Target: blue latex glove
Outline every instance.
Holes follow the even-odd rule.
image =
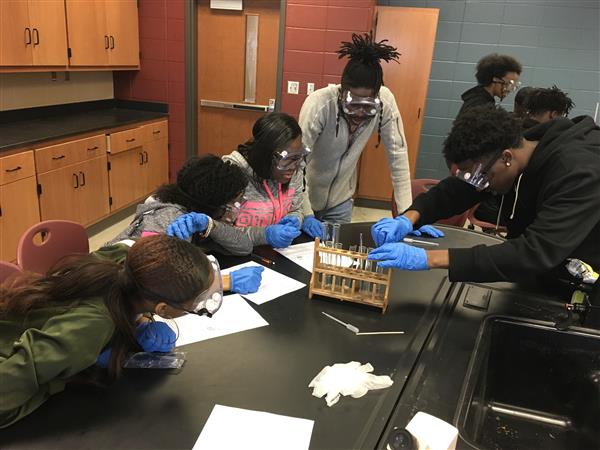
[[[264,271],[264,267],[260,266],[254,266],[250,267],[246,267],[230,272],[231,286],[231,291],[242,294],[247,294],[257,292],[260,286],[262,277],[262,272]]]
[[[136,333],[136,339],[145,352],[169,352],[175,347],[176,335],[174,331],[164,322],[145,322],[137,326]]]
[[[300,229],[300,221],[298,217],[293,215],[289,215],[284,217],[277,223],[280,225],[286,225],[295,227],[296,229]]]
[[[107,368],[111,355],[112,351],[112,347],[108,347],[99,355],[96,361],[96,365],[97,365],[102,368]]]
[[[419,237],[420,236],[426,236],[435,238],[444,237],[445,235],[442,231],[430,225],[424,225],[418,229],[411,232],[408,234]]]
[[[167,228],[166,234],[169,236],[173,236],[185,240],[189,240],[194,233],[205,231],[209,223],[209,219],[207,215],[201,213],[191,212],[180,216],[171,223]]]
[[[426,251],[424,249],[407,245],[402,243],[387,243],[369,252],[368,260],[378,260],[378,266],[384,268],[395,268],[412,271],[429,270]]]
[[[305,217],[302,225],[302,229],[306,234],[312,238],[318,237],[323,241],[323,233],[322,222],[317,219],[313,215]]]
[[[388,218],[382,219],[373,225],[371,229],[371,232],[373,240],[378,247],[386,243],[393,242],[399,242],[408,234],[413,230],[412,224],[403,214],[393,219]]]
[[[270,225],[265,228],[265,237],[268,243],[274,248],[284,248],[290,245],[294,239],[300,235],[301,231],[293,226],[289,225]]]

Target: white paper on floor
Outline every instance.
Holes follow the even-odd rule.
[[[262,274],[261,284],[257,293],[248,294],[244,294],[243,297],[258,305],[268,302],[286,294],[302,288],[306,285],[294,279],[279,273],[266,267]],[[228,274],[233,271],[243,267],[254,266],[258,266],[265,267],[252,261],[222,270],[222,274]]]
[[[247,450],[308,450],[314,424],[313,420],[303,419],[263,412],[230,407],[219,405],[215,405],[199,437],[192,450],[228,450],[240,448]]]
[[[178,318],[169,320],[163,319],[157,316],[155,320],[166,322],[178,335],[176,346],[180,346],[247,330],[269,325],[262,316],[251,307],[241,296],[236,294],[223,297],[223,303],[218,311],[210,319],[206,316],[199,316],[191,314],[187,314]],[[175,322],[176,326],[172,323]]]

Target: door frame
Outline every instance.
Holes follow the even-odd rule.
[[[184,4],[184,19],[185,61],[184,65],[185,75],[185,131],[186,153],[187,159],[196,155],[198,118],[197,116],[198,104],[197,79],[198,75],[197,46],[197,0],[187,0]],[[275,111],[280,111],[282,94],[283,66],[284,39],[285,33],[285,23],[287,0],[279,0],[280,4],[279,33],[279,39],[277,63],[276,92],[276,102]]]

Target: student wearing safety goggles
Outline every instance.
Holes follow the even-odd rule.
[[[166,323],[150,320],[140,321],[140,317],[158,315],[164,318],[175,318],[189,313],[211,315],[218,311],[223,297],[218,266],[197,247],[185,241],[163,235],[139,239],[132,247],[122,244],[106,247],[97,252],[74,259],[57,266],[44,275],[24,274],[0,286],[0,408],[0,428],[8,426],[34,411],[52,395],[62,392],[69,382],[97,383],[101,380],[113,381],[118,375],[128,352],[169,352],[175,347],[176,335]]]
[[[303,141],[312,151],[307,161],[306,175],[307,187],[305,195],[305,214],[324,221],[346,223],[351,222],[354,192],[356,188],[358,160],[372,134],[378,133],[378,144],[382,141],[388,158],[395,198],[399,209],[404,210],[411,202],[411,194],[408,156],[402,121],[394,96],[390,90],[383,86],[383,73],[380,61],[398,61],[399,54],[394,47],[385,44],[386,40],[376,43],[370,35],[360,36],[353,33],[352,42],[343,42],[338,53],[340,58],[345,57],[349,58],[342,75],[341,85],[329,86],[318,90],[308,96],[302,107],[299,120],[303,133]]]
[[[597,245],[600,240],[600,129],[588,115],[571,119],[561,118],[527,129],[523,135],[520,120],[500,108],[482,106],[473,108],[458,118],[444,144],[444,155],[459,167],[456,176],[447,178],[417,198],[404,214],[394,219],[384,219],[372,227],[373,238],[379,247],[370,254],[368,258],[381,261],[378,265],[406,270],[448,269],[450,281],[475,281],[483,282],[528,280],[535,276],[562,273],[566,258],[581,259],[596,270],[600,269],[600,252]],[[502,195],[500,214],[505,215],[508,237],[505,242],[497,245],[429,251],[399,243],[412,228],[461,213],[493,195]]]

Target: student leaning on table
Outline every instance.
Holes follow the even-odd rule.
[[[221,275],[217,262],[210,259],[198,248],[183,240],[162,235],[141,238],[130,248],[124,244],[118,244],[62,264],[45,275],[24,274],[0,286],[0,428],[8,426],[34,411],[52,395],[63,391],[69,382],[93,382],[105,372],[99,366],[108,365],[108,380],[118,377],[126,353],[132,351],[171,351],[175,344],[175,334],[165,323],[147,320],[140,323],[140,315],[158,315],[165,318],[175,318],[189,313],[212,316],[219,309],[222,299]]]
[[[447,178],[417,198],[404,214],[394,219],[383,219],[372,227],[373,238],[379,247],[369,254],[370,259],[383,261],[379,265],[407,270],[426,270],[432,268],[448,268],[450,281],[474,281],[483,282],[527,280],[534,276],[552,273],[554,278],[563,274],[565,258],[578,258],[598,270],[600,265],[600,130],[591,117],[582,116],[572,119],[560,118],[529,128],[523,135],[520,121],[504,110],[483,106],[471,109],[458,118],[444,144],[444,155],[459,167],[456,176]],[[503,195],[500,212],[505,217],[508,233],[506,242],[490,246],[480,245],[470,248],[452,248],[448,250],[426,250],[399,243],[414,226],[418,226],[461,213],[493,195]]]

